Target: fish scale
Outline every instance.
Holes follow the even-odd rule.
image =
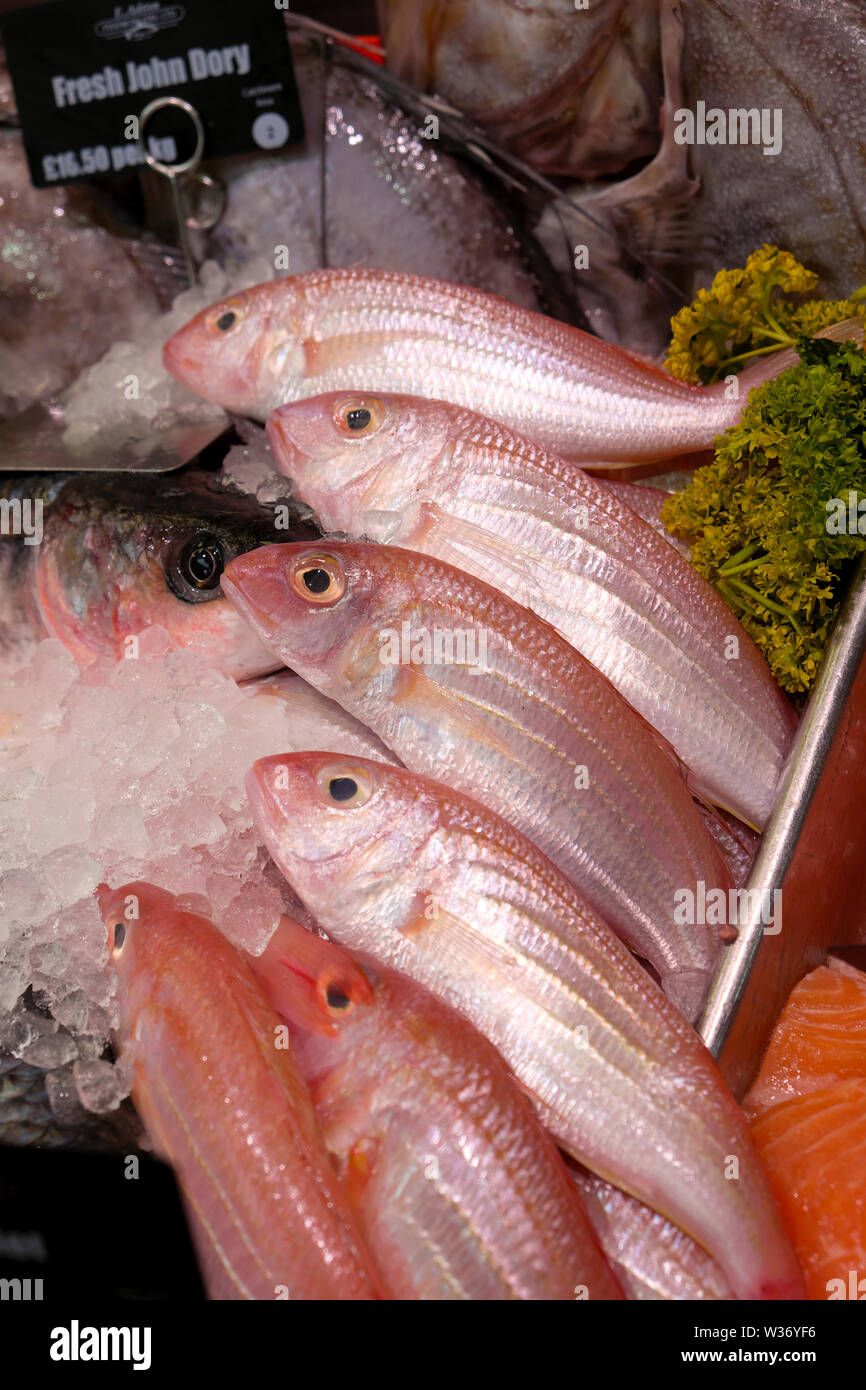
[[[697,811],[675,756],[604,678],[548,625],[492,588],[437,560],[393,547],[337,543],[316,549],[299,545],[266,547],[230,563],[222,585],[258,634],[286,664],[372,729],[404,765],[480,797],[532,839],[567,874],[597,911],[659,972],[665,988],[689,1017],[696,1016],[719,945],[713,928],[676,921],[677,891],[696,891],[697,882],[727,888],[730,876]],[[393,664],[382,660],[382,633],[402,633],[405,622],[412,631],[474,632],[487,638],[480,671],[463,664],[437,662],[434,654]],[[291,579],[298,566],[315,562],[318,555],[339,567],[347,585],[344,597],[326,609],[298,594]]]
[[[288,1020],[299,1065],[309,1080],[324,1139],[363,1222],[366,1236],[394,1297],[453,1299],[572,1299],[582,1286],[590,1299],[622,1297],[599,1250],[580,1200],[576,1202],[562,1160],[494,1048],[466,1020],[411,980],[362,957],[356,963],[332,941],[323,941],[284,917],[263,956],[252,962],[275,1008]],[[338,980],[345,1007],[329,1007],[326,981]]]
[[[171,337],[164,350],[164,365],[182,382],[223,407],[263,420],[281,404],[338,390],[400,392],[446,400],[491,416],[573,461],[659,459],[709,448],[715,436],[738,421],[748,388],[794,360],[785,354],[745,371],[733,398],[725,386],[702,388],[678,382],[654,363],[561,322],[473,288],[436,279],[383,270],[331,269],[308,272],[252,287],[202,311]]]
[[[283,1288],[291,1299],[370,1299],[378,1296],[378,1278],[356,1222],[341,1191],[316,1124],[309,1093],[290,1052],[273,1045],[280,1023],[243,958],[207,919],[181,909],[171,894],[140,881],[111,891],[104,885],[97,891],[108,934],[110,960],[117,972],[121,1045],[133,1069],[132,1099],[159,1154],[172,1163],[182,1190],[211,1298],[275,1300]],[[131,921],[124,914],[131,900],[137,903],[138,916]]]
[[[492,584],[545,619],[610,680],[635,709],[669,741],[690,770],[693,789],[760,828],[768,815],[797,720],[756,646],[719,595],[676,550],[601,483],[527,439],[477,413],[418,398],[332,395],[280,408],[268,423],[276,462],[328,530],[418,550],[453,564]],[[343,426],[347,411],[366,402],[371,423],[354,437]]]
[[[246,782],[256,823],[273,858],[323,929],[349,951],[365,952],[382,965],[402,971],[456,1008],[495,1044],[561,1146],[595,1172],[627,1190],[688,1232],[720,1262],[739,1297],[800,1297],[801,1278],[750,1140],[747,1123],[698,1038],[625,948],[547,858],[505,821],[466,796],[402,769],[321,753],[275,755],[257,762]],[[358,790],[348,800],[330,797],[334,780],[349,778]],[[738,1181],[726,1177],[733,1156],[738,1161]]]

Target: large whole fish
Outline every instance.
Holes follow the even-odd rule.
[[[206,473],[191,471],[169,477],[145,474],[20,476],[1,486],[0,497],[4,525],[0,543],[0,664],[24,664],[38,641],[55,636],[83,663],[98,655],[125,656],[124,640],[155,624],[165,628],[178,646],[193,646],[207,654],[224,673],[241,679],[273,670],[278,664],[241,621],[220,590],[221,571],[233,555],[279,537],[275,509],[214,489]],[[313,535],[310,526],[293,525],[294,535]]]
[[[138,881],[115,890],[99,889],[100,907],[108,929],[110,960],[117,973],[122,1050],[133,1070],[133,1098],[152,1142],[175,1170],[189,1210],[203,1276],[212,1299],[368,1299],[377,1296],[378,1279],[358,1226],[334,1172],[316,1121],[309,1092],[289,1049],[279,1047],[280,1018],[265,999],[248,964],[207,919],[179,908],[171,894]]]
[[[337,390],[395,392],[440,398],[479,411],[527,435],[566,458],[578,461],[658,459],[708,448],[716,435],[737,422],[749,387],[791,362],[789,354],[776,354],[780,361],[748,368],[733,391],[723,383],[707,388],[685,385],[649,361],[566,324],[466,286],[382,270],[319,270],[255,286],[204,310],[170,338],[164,350],[165,366],[183,383],[225,408],[263,420],[280,404]]]
[[[513,828],[478,802],[404,770],[320,752],[273,756],[257,762],[246,780],[256,822],[272,856],[322,928],[350,950],[363,950],[385,965],[399,969],[456,1007],[494,1043],[536,1104],[547,1127],[572,1156],[668,1217],[714,1254],[739,1298],[802,1297],[801,1277],[750,1139],[747,1123],[699,1039],[628,952],[547,858]]]
[[[232,562],[223,578],[226,591],[265,642],[292,668],[375,732],[405,766],[481,798],[532,839],[562,869],[609,924],[657,970],[666,990],[688,1017],[696,1017],[718,949],[717,928],[677,922],[677,891],[697,892],[698,881],[725,890],[732,880],[697,811],[674,754],[606,680],[548,625],[492,588],[441,562],[394,546],[340,544],[272,546]]]
[[[322,1132],[391,1296],[398,1299],[615,1299],[622,1298],[557,1151],[495,1049],[461,1015],[403,975],[362,958],[363,969],[342,949],[284,917],[262,956],[250,962],[276,1010],[292,1024],[294,1057],[309,1083]]]
[[[475,574],[541,615],[609,679],[637,711],[666,737],[689,768],[695,789],[760,829],[766,821],[796,720],[760,652],[718,593],[609,487],[496,422],[442,402],[408,397],[333,394],[279,408],[267,425],[275,459],[326,530],[421,551]],[[636,492],[652,502],[651,490],[626,484],[628,503]]]

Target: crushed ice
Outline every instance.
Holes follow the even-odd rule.
[[[177,296],[169,313],[148,320],[134,341],[117,341],[103,357],[82,373],[64,395],[64,417],[66,425],[62,438],[66,448],[77,453],[107,431],[115,432],[133,452],[144,456],[151,452],[160,429],[217,425],[226,419],[224,412],[175,380],[166,370],[162,361],[162,350],[169,337],[206,306],[230,293],[274,277],[273,263],[258,257],[229,275],[214,262],[205,262],[199,273],[199,284]]]
[[[256,953],[263,949],[290,895],[256,835],[242,778],[256,758],[301,746],[314,725],[268,684],[241,686],[212,669],[192,650],[173,650],[162,628],[141,634],[138,660],[99,660],[82,672],[58,640],[41,642],[32,662],[0,689],[0,1050],[49,1071],[48,1095],[63,1109],[75,1102],[94,1112],[113,1108],[128,1091],[128,1080],[102,1057],[116,1019],[105,932],[92,891],[101,880],[115,886],[140,878],[210,908],[210,915],[232,941]]]

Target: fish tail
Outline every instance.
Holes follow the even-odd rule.
[[[737,423],[746,399],[752,390],[775,378],[799,361],[799,356],[795,348],[786,348],[760,359],[735,376],[736,396],[729,396],[733,383],[729,380],[707,388],[707,392],[721,401],[729,400],[731,409],[731,424]],[[864,347],[864,320],[860,317],[846,319],[820,330],[813,336],[837,342],[852,341]]]

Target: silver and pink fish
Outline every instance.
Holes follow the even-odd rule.
[[[739,1298],[802,1298],[802,1277],[751,1139],[747,1123],[700,1040],[614,934],[584,903],[567,879],[523,836],[477,801],[409,771],[323,752],[279,755],[257,761],[246,781],[256,823],[273,858],[323,930],[348,949],[365,952],[383,965],[400,970],[456,1008],[492,1041],[535,1103],[545,1125],[574,1158],[672,1220],[715,1257]]]
[[[494,1047],[464,1017],[404,975],[360,956],[356,962],[343,950],[284,916],[263,954],[250,962],[275,1010],[291,1025],[293,1057],[309,1084],[324,1139],[391,1297],[404,1300],[619,1299],[622,1295],[558,1152]]]
[[[268,431],[276,462],[326,530],[423,551],[483,579],[546,619],[612,682],[633,707],[669,741],[689,769],[694,790],[762,829],[797,721],[757,647],[720,596],[634,508],[657,518],[659,504],[651,489],[599,481],[495,421],[443,402],[403,396],[337,394],[281,407],[269,418]]]
[[[633,1197],[578,1165],[569,1162],[569,1171],[580,1193],[601,1245],[630,1300],[728,1301],[734,1298],[730,1285],[717,1262],[681,1229]]]
[[[718,930],[681,911],[682,892],[698,894],[698,884],[727,891],[731,877],[698,812],[676,756],[603,676],[544,621],[489,586],[445,563],[394,546],[315,543],[264,547],[229,564],[222,586],[261,639],[290,667],[373,731],[405,766],[479,797],[528,836],[560,867],[607,922],[657,971],[667,992],[690,1019],[699,1009],[719,947]]]
[[[254,286],[204,310],[170,338],[164,349],[165,366],[180,382],[227,409],[262,420],[281,404],[333,391],[394,392],[439,398],[486,414],[569,459],[579,461],[653,460],[708,449],[717,434],[737,423],[749,388],[796,359],[777,353],[778,362],[751,367],[733,384],[702,388],[683,384],[649,360],[549,317],[464,285],[384,270],[325,269]]]

